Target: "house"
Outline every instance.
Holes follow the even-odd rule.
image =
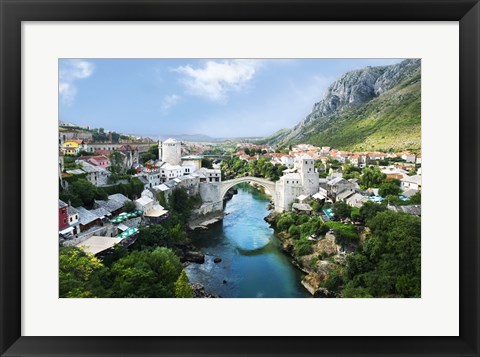
[[[366,166],[367,156],[365,155],[358,154],[354,154],[348,158],[351,164],[358,167],[363,168]]]
[[[327,190],[321,187],[320,187],[318,192],[313,195],[312,194],[312,198],[319,201],[323,201],[325,200],[329,201],[328,196]]]
[[[221,182],[221,170],[217,169],[213,169],[202,168],[196,172],[205,177],[200,176],[200,182]]]
[[[153,209],[154,205],[154,200],[151,198],[147,196],[143,196],[136,200],[135,201],[135,205],[138,210],[141,210],[146,214]]]
[[[62,147],[62,151],[63,151],[65,155],[69,155],[74,156],[78,155],[81,150],[85,150],[86,146],[83,140],[68,140],[63,143]]]
[[[101,219],[95,214],[91,212],[83,207],[78,207],[77,209],[79,213],[79,223],[81,231],[83,232],[95,226],[100,225],[102,224]]]
[[[401,180],[401,188],[405,191],[411,189],[417,190],[420,191],[421,189],[421,176],[419,175],[415,175],[411,176],[407,176],[402,179]]]
[[[368,201],[368,199],[360,194],[356,193],[354,193],[354,194],[348,197],[345,201],[346,204],[352,207],[355,207],[360,208],[364,203]]]
[[[392,211],[396,212],[400,212],[420,217],[421,215],[421,205],[414,205],[396,206],[388,205],[387,208]]]
[[[76,234],[80,233],[80,225],[79,221],[80,219],[80,215],[79,211],[75,208],[71,206],[68,206],[68,215],[69,219],[68,220],[69,226],[73,228],[72,233]]]
[[[69,220],[68,211],[68,205],[64,202],[60,200],[59,201],[59,231],[62,231],[68,228],[69,227],[68,218]]]
[[[179,177],[183,175],[183,170],[182,166],[178,165],[174,165],[167,162],[166,162],[161,165],[160,170],[161,178],[161,182],[165,182],[166,180],[170,180],[174,178]]]
[[[82,166],[82,170],[86,173],[86,178],[89,182],[98,187],[107,185],[108,181],[108,177],[110,176],[110,172],[106,169],[102,167],[96,166],[88,162],[80,160],[75,161]]]
[[[329,196],[335,198],[336,198],[336,196],[342,192],[347,191],[354,192],[355,188],[355,184],[346,180],[342,177],[336,177],[327,182],[327,191]]]
[[[294,164],[294,157],[293,157],[289,155],[283,155],[282,157],[281,155],[280,162],[281,164],[286,166],[288,167],[292,167]]]
[[[182,162],[182,167],[190,168],[189,172],[188,173],[185,171],[186,174],[195,172],[195,171],[199,170],[202,166],[202,156],[194,155],[188,155],[190,156],[185,156],[181,158]]]
[[[313,210],[312,207],[308,204],[302,203],[293,203],[292,208],[292,209],[300,214],[312,215],[311,214]]]
[[[382,169],[381,168],[381,172],[385,174],[387,178],[398,179],[400,180],[408,176],[408,171],[398,168],[394,166],[389,166]]]
[[[129,202],[132,201],[122,194],[118,193],[116,194],[110,195],[108,196],[108,200],[95,200],[95,206],[98,208],[102,207],[103,208],[112,215],[112,217],[117,215],[121,213],[123,211],[123,207],[125,203],[125,202]]]
[[[401,158],[407,162],[415,163],[416,159],[416,156],[413,154],[406,152],[404,153],[402,153]]]
[[[110,160],[107,156],[103,155],[98,155],[94,156],[82,156],[77,159],[83,161],[87,162],[92,165],[100,167],[107,168],[111,166],[111,164]]]
[[[355,193],[354,190],[348,189],[339,193],[336,197],[336,201],[339,202],[339,201],[344,202],[347,198],[351,196]]]

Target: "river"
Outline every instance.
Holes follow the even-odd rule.
[[[191,263],[186,270],[191,283],[201,283],[208,293],[233,298],[284,298],[311,297],[301,283],[302,273],[291,264],[291,259],[280,250],[280,242],[276,237],[273,230],[263,218],[268,215],[267,206],[269,202],[268,196],[248,185],[237,185],[238,192],[232,199],[227,202],[225,209],[226,215],[223,221],[210,226],[208,230],[193,231],[190,235],[195,246],[206,255],[204,264]],[[214,264],[214,257],[220,257],[222,261]]]

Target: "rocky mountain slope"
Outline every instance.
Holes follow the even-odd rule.
[[[324,98],[313,106],[312,112],[292,129],[284,129],[265,139],[267,142],[282,145],[305,143],[321,146],[329,146],[341,149],[368,150],[401,150],[405,149],[420,150],[421,143],[421,59],[410,59],[394,65],[377,67],[368,67],[346,73],[329,87]]]

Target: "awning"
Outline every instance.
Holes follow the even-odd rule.
[[[69,233],[73,231],[74,229],[73,227],[69,227],[61,231],[59,231],[60,234],[64,235]]]
[[[147,217],[152,217],[157,218],[155,217],[160,217],[168,213],[168,210],[165,210],[153,209],[144,215]]]
[[[121,238],[115,238],[99,236],[92,236],[85,241],[76,245],[76,247],[80,248],[87,253],[97,254],[103,251],[113,247],[113,246],[121,241]]]
[[[122,233],[115,238],[117,238],[124,239],[129,237],[135,234],[139,231],[138,229],[134,227],[130,227]]]

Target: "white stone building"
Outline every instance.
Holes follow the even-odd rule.
[[[93,165],[87,162],[81,160],[77,160],[76,163],[82,166],[82,171],[86,172],[86,179],[94,185],[98,187],[107,185],[108,181],[108,177],[110,176],[110,172],[107,169]]]

